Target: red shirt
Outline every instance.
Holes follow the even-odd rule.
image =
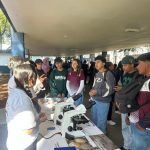
[[[139,112],[139,119],[142,120],[146,115],[150,113],[150,93],[149,84],[150,80],[149,80],[145,82],[139,93],[138,97],[137,101],[138,100],[139,105],[143,107],[140,107]],[[146,126],[149,128],[150,128],[150,123]],[[142,106],[143,104],[145,106]],[[150,122],[150,120],[147,121]]]
[[[70,91],[71,89],[72,93],[76,93],[80,85],[80,81],[83,80],[85,80],[85,76],[84,75],[83,70],[81,70],[80,73],[72,71],[68,73],[67,80],[71,81],[70,82],[69,87],[70,85]]]

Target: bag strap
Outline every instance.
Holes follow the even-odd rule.
[[[104,80],[106,83],[106,77],[108,70],[105,70],[104,73]]]

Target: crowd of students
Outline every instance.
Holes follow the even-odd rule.
[[[132,56],[128,56],[124,57],[121,61],[124,73],[122,79],[122,86],[116,86],[114,90],[119,91],[131,83],[134,83],[131,81],[137,82],[139,81],[133,78],[138,74],[144,77],[145,78],[147,78],[138,93],[136,100],[137,101],[139,105],[139,109],[130,113],[123,113],[121,114],[122,124],[122,133],[124,141],[124,144],[122,148],[121,146],[121,149],[126,150],[149,150],[150,148],[150,102],[150,78],[149,80],[150,74],[150,53],[147,53],[140,55],[137,60],[138,60],[138,64]],[[129,95],[131,91],[129,91]]]
[[[118,65],[118,67],[114,65],[110,62],[106,62],[106,59],[100,55],[95,58],[95,62],[91,62],[90,69],[85,61],[82,65],[79,59],[74,59],[69,63],[64,63],[60,57],[57,57],[54,62],[54,68],[47,57],[44,60],[38,59],[35,62],[16,57],[11,58],[9,65],[11,72],[11,76],[8,83],[8,98],[6,106],[6,112],[8,132],[7,144],[8,150],[34,150],[37,142],[39,123],[47,119],[46,115],[42,113],[38,103],[38,98],[43,98],[47,95],[54,98],[56,97],[61,99],[72,96],[80,95],[78,99],[73,103],[77,106],[83,103],[84,95],[84,90],[88,76],[90,77],[89,83],[91,86],[89,93],[90,101],[94,101],[95,103],[91,109],[91,119],[99,129],[106,133],[107,124],[107,120],[114,125],[111,118],[112,114],[112,110],[114,103],[115,92],[121,91],[123,87],[130,83],[137,72],[142,75],[148,77],[150,76],[150,53],[140,55],[138,59],[138,64],[132,56],[126,56]],[[141,107],[137,111],[126,114],[121,113],[122,123],[122,133],[124,141],[124,145],[120,149],[127,150],[146,150],[150,149],[150,82],[149,78],[145,82],[138,95],[137,100]]]

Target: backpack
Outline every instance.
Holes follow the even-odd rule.
[[[103,75],[104,82],[107,82],[106,78],[108,70],[113,76],[115,80],[115,77],[113,73],[109,70],[106,69],[104,72],[104,77]]]
[[[143,85],[149,78],[145,78],[144,76],[140,76],[140,75],[136,73],[131,82],[125,86],[118,92],[116,92],[115,97],[115,101],[118,108],[121,113],[130,113],[135,111],[139,109],[141,106],[140,107],[137,100],[138,94]],[[145,103],[144,105],[146,105]]]

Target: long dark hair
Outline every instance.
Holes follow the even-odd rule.
[[[18,88],[24,90],[29,96],[28,90],[29,92],[28,82],[31,78],[33,80],[33,84],[37,83],[36,82],[37,75],[35,69],[33,65],[27,64],[22,64],[18,66],[14,69],[14,77],[17,87]]]
[[[78,75],[80,74],[81,70],[81,63],[79,59],[74,59],[71,61],[76,61],[78,65],[77,71]],[[72,64],[71,67],[71,71],[74,71],[72,67]]]

